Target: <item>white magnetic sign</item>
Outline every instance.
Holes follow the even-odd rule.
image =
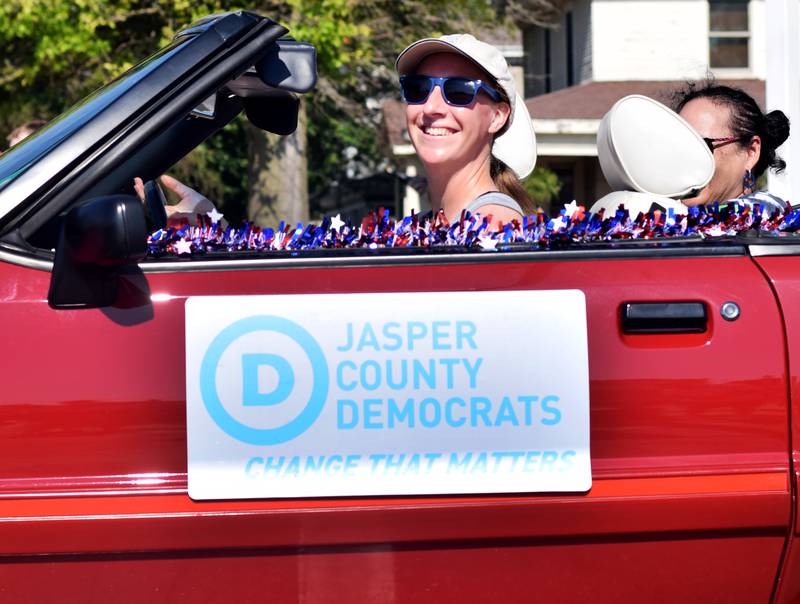
[[[186,356],[189,495],[195,499],[516,492],[583,492],[591,488],[588,361],[585,298],[580,290],[460,292],[192,297],[186,301]]]

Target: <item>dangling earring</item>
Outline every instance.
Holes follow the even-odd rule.
[[[752,170],[748,169],[745,172],[743,180],[743,194],[748,195],[754,192],[756,185],[756,181]]]

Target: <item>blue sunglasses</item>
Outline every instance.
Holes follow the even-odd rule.
[[[473,103],[478,92],[482,90],[497,103],[504,100],[503,96],[498,91],[481,80],[458,77],[437,77],[413,74],[401,76],[400,81],[402,95],[407,104],[421,104],[427,101],[435,86],[439,86],[444,100],[448,104],[452,106],[463,107]]]

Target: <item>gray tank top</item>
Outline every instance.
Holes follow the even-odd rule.
[[[495,205],[505,207],[514,210],[524,216],[524,212],[516,200],[509,196],[499,192],[495,191],[482,194],[464,208],[471,213],[476,213],[482,208],[489,205]]]

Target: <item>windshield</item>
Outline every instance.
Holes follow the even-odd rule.
[[[12,182],[51,150],[69,137],[149,74],[174,55],[181,46],[188,41],[184,38],[173,43],[131,69],[112,82],[94,92],[40,130],[27,138],[8,152],[0,156],[0,192]]]

